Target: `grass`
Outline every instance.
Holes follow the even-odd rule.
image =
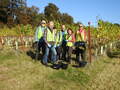
[[[105,57],[100,57],[99,60],[94,61],[92,64],[88,64],[86,67],[82,68],[76,68],[71,66],[73,65],[69,65],[69,68],[66,70],[61,70],[63,69],[57,70],[55,70],[49,67],[46,67],[41,64],[40,61],[36,61],[36,62],[33,60],[28,56],[27,56],[25,52],[12,50],[13,49],[7,49],[0,51],[0,90],[119,90],[120,86],[120,80],[119,75],[120,77],[120,70],[119,72],[120,66],[120,60],[118,59],[112,59]]]

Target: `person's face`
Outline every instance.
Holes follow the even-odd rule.
[[[49,22],[49,27],[52,28],[54,27],[54,23],[52,22],[53,21]]]
[[[42,23],[41,26],[44,27],[46,26],[46,23]]]
[[[68,34],[70,34],[71,36],[72,32],[71,30],[70,30],[68,30]]]
[[[79,26],[80,29],[83,29],[83,26]]]
[[[62,25],[62,30],[65,30],[65,25]]]

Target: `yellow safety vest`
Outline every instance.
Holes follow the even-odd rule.
[[[55,42],[55,34],[54,29],[51,33],[50,29],[47,29],[47,31],[46,38],[47,36],[46,40],[49,42]]]
[[[38,35],[37,36],[39,40],[43,35],[43,33],[40,25],[38,28]]]
[[[82,33],[76,34],[76,41],[85,41],[85,36],[83,31]]]
[[[66,35],[66,40],[69,40],[67,41],[72,40],[72,35]],[[67,42],[67,46],[72,47],[73,46],[73,42]]]
[[[55,38],[56,40],[56,45],[60,44],[62,41],[62,32],[60,31],[58,32],[57,33]]]

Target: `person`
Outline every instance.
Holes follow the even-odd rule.
[[[44,35],[44,31],[48,28],[46,26],[46,22],[47,21],[43,20],[38,24],[38,26],[35,33],[35,40],[37,52],[36,57],[38,60],[38,55],[40,51],[41,48],[42,50],[43,55],[44,53],[45,49],[44,51],[45,46],[44,45],[44,41],[43,37]]]
[[[76,44],[75,42],[76,50],[76,61],[80,64],[81,63],[80,56],[81,54],[81,58],[84,62],[85,60],[86,44],[87,39],[86,34],[86,30],[84,29],[82,24],[79,24],[79,30],[77,30],[76,35]]]
[[[62,51],[62,32],[60,31],[56,31],[56,36],[55,34],[56,38],[55,36],[56,42],[56,46],[57,56],[57,60],[60,60],[61,59]]]
[[[66,36],[66,43],[67,41],[66,46],[65,54],[66,58],[65,56],[65,61],[68,61],[66,62],[71,63],[71,57],[73,49],[73,46],[75,41],[75,37],[71,28],[70,27],[67,31],[68,34]]]
[[[48,28],[45,33],[45,53],[43,57],[43,62],[42,63],[47,66],[48,64],[48,59],[49,53],[51,50],[51,60],[53,61],[50,61],[54,64],[56,61],[56,57],[57,53],[55,47],[55,35],[54,26],[54,22],[52,21],[50,21],[48,25]]]
[[[62,57],[61,58],[65,60],[65,56],[66,44],[66,39],[67,31],[65,25],[63,25],[65,24],[61,25],[61,29],[62,37],[62,45],[61,46],[62,50],[61,48],[62,52]]]

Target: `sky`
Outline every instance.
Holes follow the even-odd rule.
[[[120,0],[27,0],[27,6],[31,7],[32,5],[36,6],[40,9],[40,13],[43,12],[44,12],[44,8],[49,4],[47,3],[54,3],[58,7],[60,12],[65,13],[67,13],[73,17],[75,22],[81,22],[85,25],[87,25],[89,21],[90,21],[92,25],[97,25],[97,20],[100,19],[114,23],[119,23],[120,25]]]

